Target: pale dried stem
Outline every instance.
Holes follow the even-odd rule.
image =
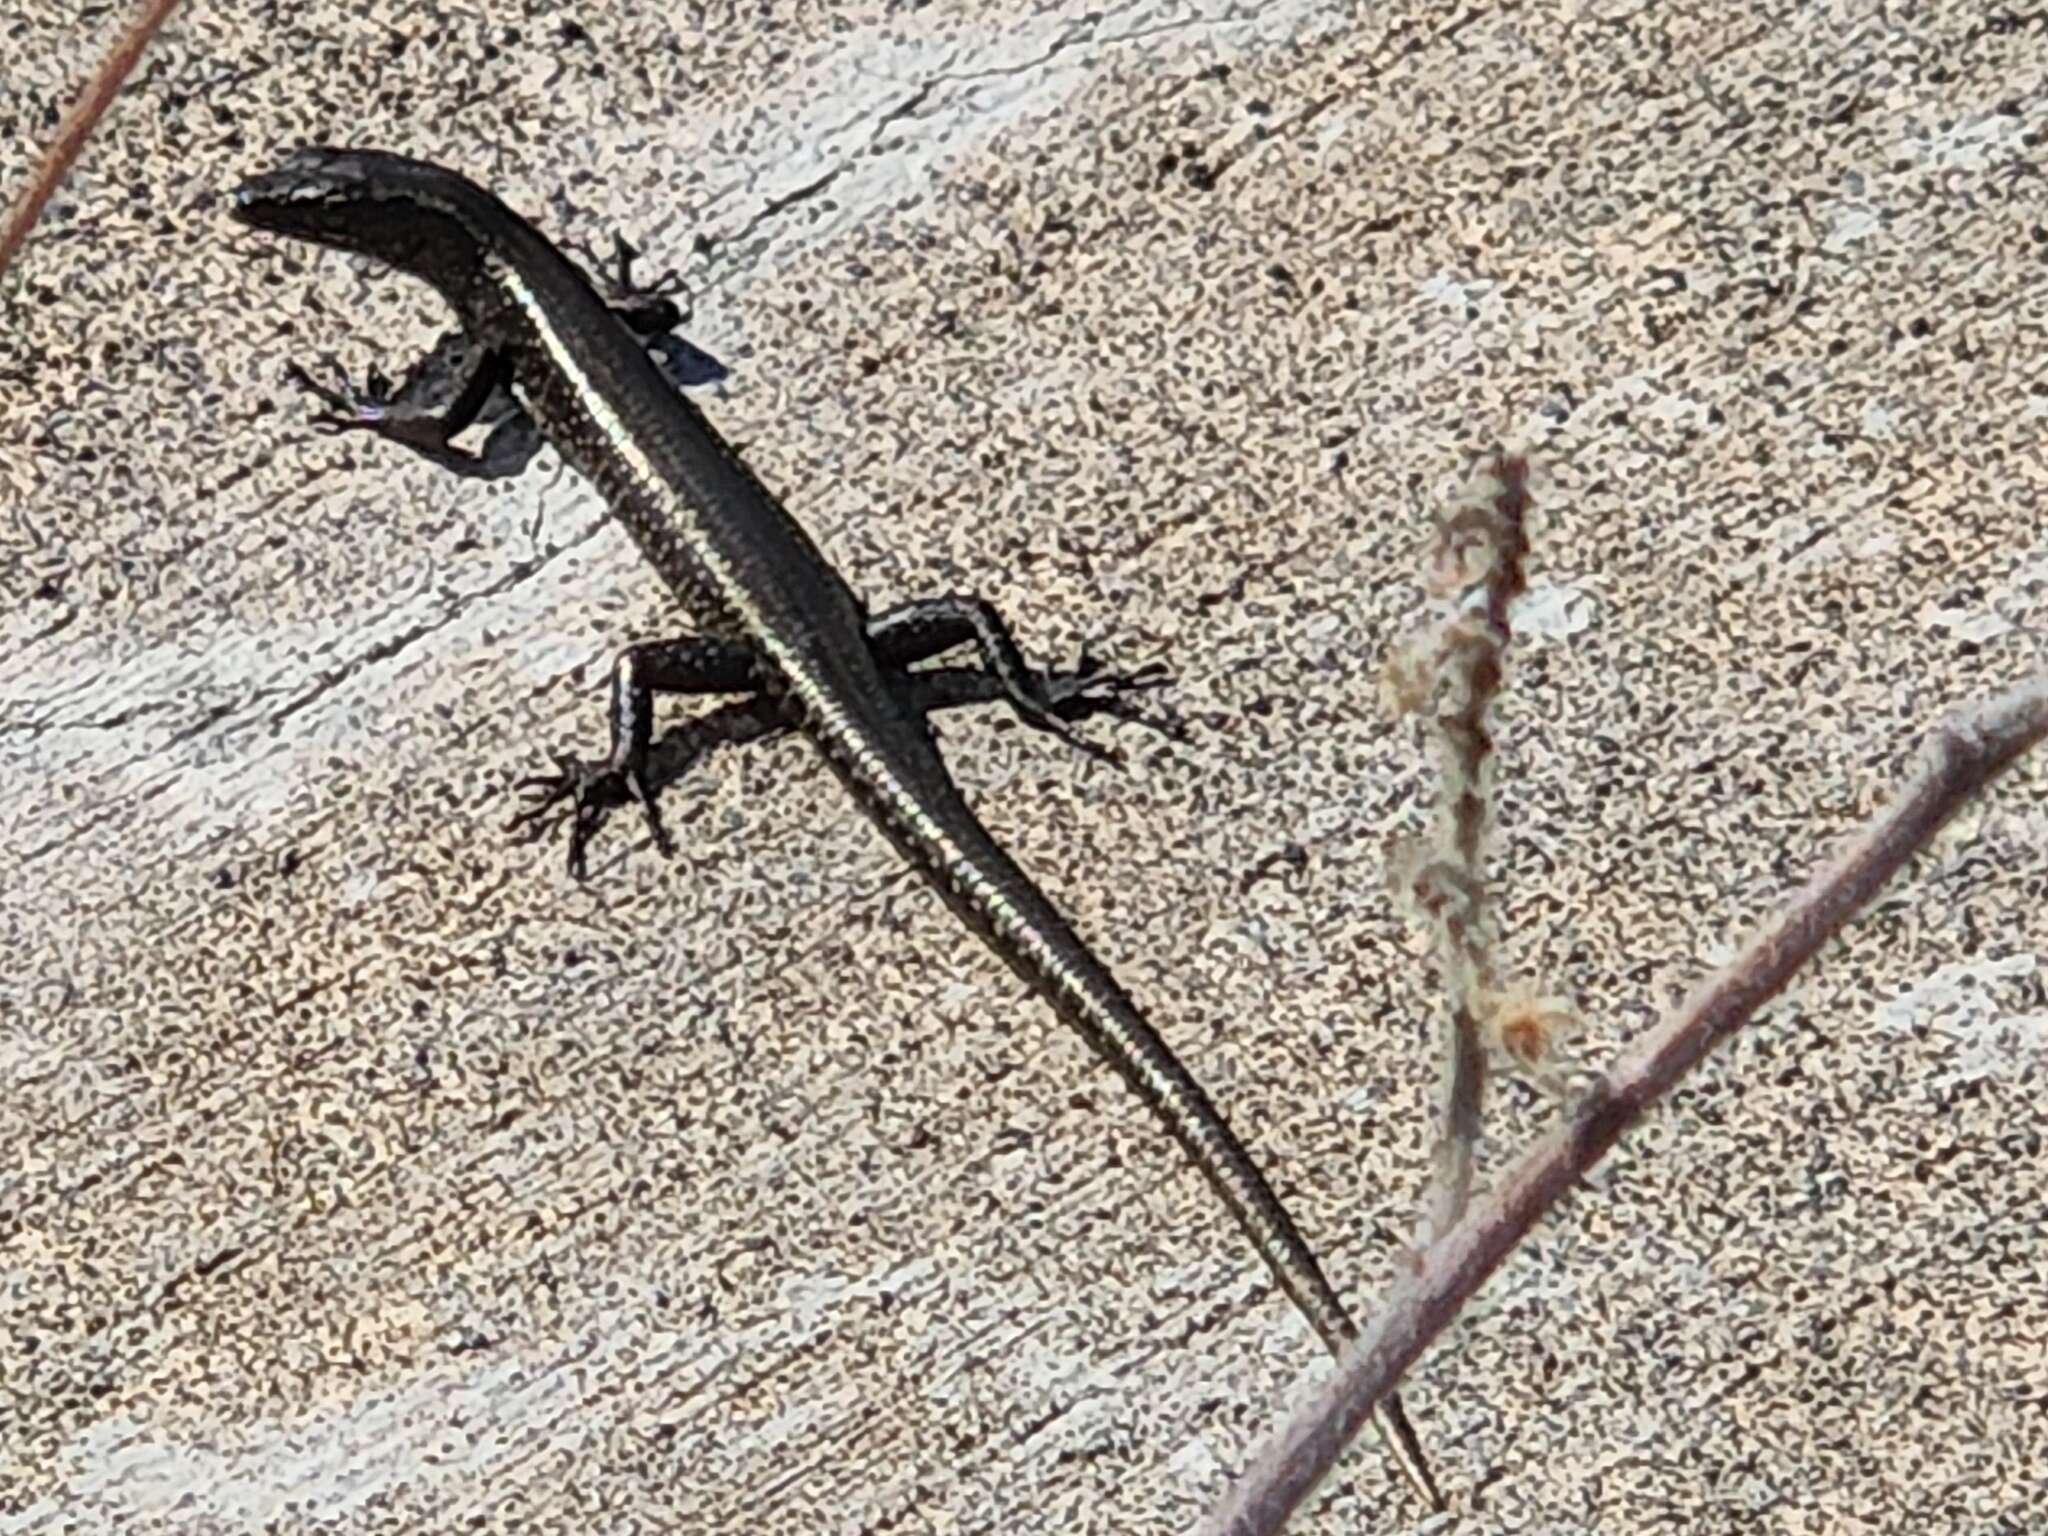
[[[1311,1394],[1201,1529],[1210,1536],[1273,1536],[1320,1481],[1401,1375],[1544,1214],[1610,1149],[1624,1132],[1718,1044],[1737,1030],[1983,786],[2048,733],[2048,674],[2042,674],[1981,705],[1957,711],[1931,730],[1921,770],[1900,789],[1892,804],[1805,885],[1726,967],[1702,984],[1679,1009],[1624,1052],[1601,1080],[1462,1223],[1428,1250],[1411,1276],[1397,1283],[1334,1376]]]
[[[1482,1020],[1487,998],[1498,990],[1492,957],[1493,929],[1485,872],[1485,842],[1492,819],[1486,784],[1494,744],[1487,716],[1503,680],[1511,603],[1525,588],[1527,469],[1524,459],[1497,453],[1480,467],[1491,495],[1462,507],[1444,526],[1445,556],[1455,566],[1458,541],[1472,540],[1485,564],[1480,579],[1483,611],[1454,619],[1437,654],[1444,678],[1439,690],[1454,701],[1452,708],[1432,720],[1443,768],[1442,815],[1437,839],[1443,857],[1417,874],[1417,904],[1435,919],[1439,953],[1450,1004],[1440,1095],[1440,1128],[1417,1246],[1424,1246],[1452,1228],[1466,1209],[1473,1183],[1488,1067]]]

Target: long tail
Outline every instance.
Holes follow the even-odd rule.
[[[958,917],[1060,1014],[1148,1105],[1211,1184],[1284,1290],[1336,1356],[1358,1336],[1354,1323],[1286,1209],[1213,1102],[1123,990],[1042,892],[989,834],[953,786],[929,741],[914,724],[911,732],[862,733],[867,747],[849,738],[844,750],[829,729],[813,733],[829,762],[904,858],[938,890]],[[1397,1396],[1388,1396],[1375,1414],[1375,1424],[1404,1477],[1438,1510],[1445,1505]],[[906,745],[883,762],[870,744],[878,739]]]

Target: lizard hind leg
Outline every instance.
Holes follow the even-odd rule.
[[[868,639],[876,659],[887,668],[901,670],[960,645],[974,644],[986,671],[999,684],[1004,699],[1027,725],[1051,734],[1098,760],[1121,766],[1121,753],[1088,741],[1076,734],[1060,713],[1048,687],[1047,674],[1029,665],[997,610],[986,600],[969,593],[909,601],[875,615],[868,623]],[[1149,668],[1125,678],[1105,675],[1088,680],[1121,691],[1136,691],[1163,682],[1163,669]]]
[[[610,751],[600,759],[556,758],[557,772],[525,778],[514,787],[528,794],[530,803],[506,825],[531,839],[541,835],[558,807],[566,803],[572,811],[568,863],[573,879],[586,877],[588,843],[609,812],[629,800],[638,800],[656,848],[667,856],[674,846],[659,813],[649,767],[656,693],[725,694],[757,692],[762,675],[756,650],[748,643],[707,636],[687,636],[629,646],[616,656],[612,672],[609,705]]]

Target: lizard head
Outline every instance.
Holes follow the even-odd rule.
[[[482,250],[475,232],[503,209],[494,197],[460,175],[429,163],[386,152],[354,148],[314,147],[293,151],[277,169],[248,177],[232,192],[232,217],[254,228],[366,255],[426,279],[458,304],[482,262]]]

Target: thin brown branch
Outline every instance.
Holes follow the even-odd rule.
[[[50,196],[70,169],[91,131],[138,60],[146,44],[178,4],[178,0],[143,0],[142,9],[60,122],[55,140],[23,189],[0,236],[0,281],[4,277]]]
[[[2048,674],[2042,674],[1981,705],[1956,711],[1931,730],[1920,771],[1899,790],[1891,805],[1800,890],[1778,917],[1758,932],[1728,966],[1702,984],[1677,1011],[1626,1050],[1597,1085],[1472,1214],[1424,1254],[1414,1275],[1397,1284],[1334,1377],[1313,1393],[1202,1528],[1212,1536],[1273,1536],[1320,1481],[1384,1395],[1526,1234],[1644,1113],[1718,1044],[1735,1032],[1979,790],[2048,733]]]

